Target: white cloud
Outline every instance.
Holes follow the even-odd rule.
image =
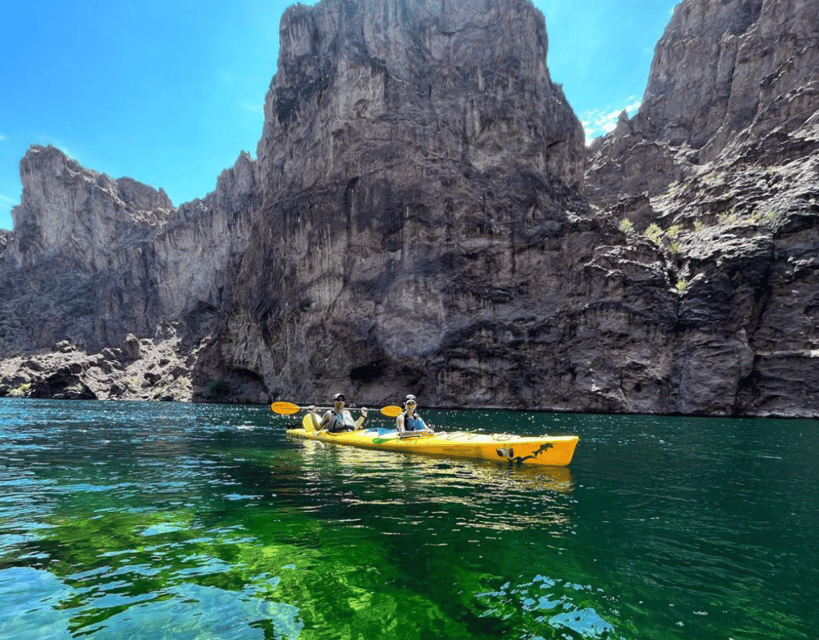
[[[19,199],[10,198],[0,193],[0,203],[13,207],[19,205]]]
[[[624,110],[628,113],[629,117],[633,117],[641,105],[641,100],[634,96],[628,98],[628,104],[612,110],[590,110],[580,115],[581,122],[586,134],[587,143],[589,143],[595,138],[606,134],[614,130],[618,121],[620,115]]]

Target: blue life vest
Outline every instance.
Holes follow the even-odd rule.
[[[403,413],[404,419],[404,427],[405,431],[422,431],[426,429],[426,425],[422,419],[416,414],[409,415],[405,412]]]

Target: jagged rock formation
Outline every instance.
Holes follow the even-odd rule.
[[[152,398],[181,376],[198,381],[201,395],[207,395],[211,380],[203,378],[190,355],[198,353],[213,335],[209,329],[225,301],[230,299],[238,257],[247,245],[249,211],[259,204],[254,161],[245,153],[218,178],[216,190],[203,199],[174,208],[164,193],[129,179],[117,180],[84,168],[53,147],[32,147],[21,162],[21,176],[24,187],[21,205],[14,210],[15,228],[0,248],[0,355],[11,359],[1,367],[0,394],[22,388],[58,389],[50,375],[93,390],[94,397]],[[162,357],[173,370],[164,371],[152,392],[129,380],[133,377],[106,348],[119,348],[130,334],[154,341],[156,349],[166,350],[162,345],[173,344],[177,358]],[[81,378],[72,382],[59,372],[67,364],[74,365],[78,358],[84,367]],[[32,368],[25,364],[38,361],[25,356],[52,349],[71,358],[46,358]],[[197,395],[189,383],[174,386],[173,399],[189,400]],[[86,375],[84,371],[101,357],[106,376]],[[97,380],[107,380],[122,392],[105,391]],[[175,325],[173,343],[167,343],[168,323]],[[53,345],[67,341],[72,347],[57,349]],[[244,385],[236,384],[236,391],[246,397]]]
[[[681,371],[676,411],[712,413],[715,408],[750,414],[815,415],[819,412],[819,355],[813,317],[819,291],[814,258],[819,228],[819,72],[819,5],[808,1],[740,0],[716,3],[689,0],[679,4],[657,48],[643,104],[633,120],[622,119],[614,132],[596,144],[587,175],[587,194],[617,220],[630,220],[638,233],[650,227],[662,263],[677,281],[681,299],[678,329],[667,337],[676,352],[674,362]]]
[[[192,363],[180,360],[180,339],[173,327],[164,326],[156,339],[139,339],[131,333],[119,348],[107,348],[98,353],[90,355],[78,349],[68,341],[57,342],[53,351],[42,354],[17,356],[0,361],[0,394],[15,397],[86,399],[168,400],[189,401],[193,396],[190,373]],[[195,355],[191,355],[188,360],[195,360]]]
[[[688,0],[680,3],[657,46],[642,106],[633,120],[622,119],[613,135],[596,142],[597,153],[589,166],[589,193],[595,201],[609,202],[623,194],[660,193],[671,183],[699,173],[708,173],[739,158],[764,164],[780,164],[809,154],[817,123],[816,108],[819,92],[819,5],[801,0],[729,0],[719,3]]]
[[[352,4],[333,1],[289,9],[282,18],[279,69],[267,97],[265,127],[258,154],[264,204],[242,267],[236,309],[230,316],[229,340],[221,344],[222,356],[230,365],[261,372],[276,393],[329,396],[335,388],[353,389],[359,401],[376,402],[407,387],[423,390],[429,402],[529,404],[538,390],[524,390],[520,377],[526,358],[515,346],[521,331],[516,322],[534,323],[553,273],[542,250],[548,243],[557,251],[566,229],[593,224],[578,196],[584,160],[583,130],[545,66],[547,41],[543,18],[527,1],[506,0],[450,2],[390,0]],[[490,384],[486,370],[496,371]]]
[[[0,393],[77,394],[89,397],[202,398],[217,389],[235,398],[320,400],[341,389],[361,403],[387,403],[412,390],[429,406],[482,405],[560,410],[698,414],[819,415],[819,339],[811,318],[819,306],[817,174],[819,130],[819,8],[801,0],[681,1],[658,47],[641,110],[585,154],[581,127],[546,68],[547,37],[543,18],[527,0],[358,0],[325,0],[312,7],[294,6],[282,17],[279,66],[266,99],[264,129],[255,162],[244,154],[205,199],[173,209],[162,192],[83,169],[53,149],[33,148],[22,162],[24,191],[13,234],[0,234],[0,284],[9,292],[0,303],[0,354],[21,356],[0,369]],[[67,370],[28,353],[66,339],[85,350],[60,347]],[[173,374],[176,392],[157,387]]]

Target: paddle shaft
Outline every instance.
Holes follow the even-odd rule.
[[[291,415],[305,408],[290,402],[282,401],[278,401],[271,404],[271,410],[276,413],[282,415]],[[380,412],[384,415],[390,417],[396,417],[403,411],[400,407],[393,405],[380,408]],[[314,407],[318,411],[325,411],[333,409],[335,407]]]

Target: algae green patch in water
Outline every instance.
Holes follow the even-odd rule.
[[[582,438],[571,468],[537,470],[295,442],[283,435],[287,422],[265,408],[154,404],[0,400],[0,638],[363,638],[676,639],[681,638],[812,639],[817,625],[819,522],[819,427],[815,421],[752,421],[532,414],[484,411],[424,412],[439,427],[532,435],[574,433]]]

